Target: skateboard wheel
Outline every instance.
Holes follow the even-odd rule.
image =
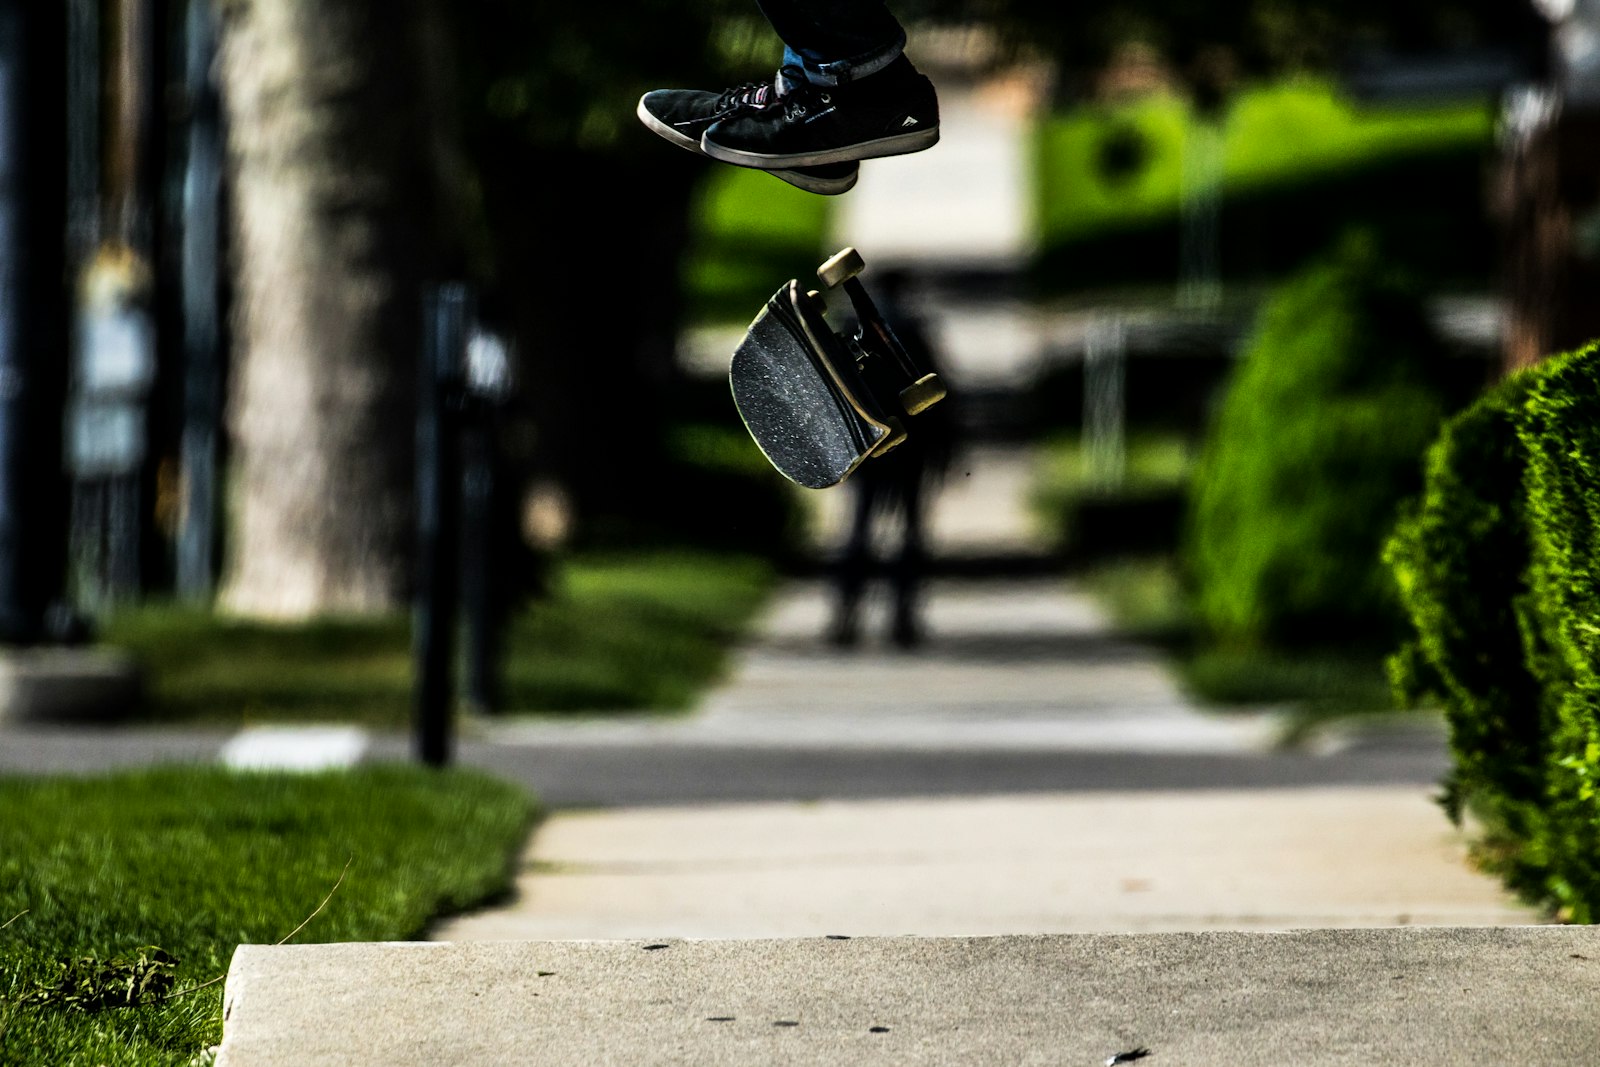
[[[817,273],[824,286],[831,289],[860,274],[865,268],[864,261],[854,247],[847,247],[836,254],[820,266]]]
[[[947,396],[947,388],[937,374],[930,373],[925,375],[900,392],[899,396],[902,406],[908,415],[918,415]]]

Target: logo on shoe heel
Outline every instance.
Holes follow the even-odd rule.
[[[919,125],[918,121],[915,117],[907,115],[900,124],[901,128]]]

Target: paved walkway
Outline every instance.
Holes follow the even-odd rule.
[[[733,765],[755,750],[824,749],[843,759],[851,752],[1028,752],[1062,761],[1211,757],[1218,780],[1178,788],[1128,777],[1118,787],[1085,792],[1066,771],[1057,792],[951,797],[931,764],[893,800],[840,799],[819,776],[810,801],[557,811],[531,842],[511,904],[441,926],[437,940],[817,936],[829,933],[947,935],[1429,924],[1488,925],[1537,921],[1465,862],[1465,846],[1429,798],[1443,763],[1438,734],[1413,734],[1388,742],[1433,756],[1410,781],[1316,788],[1311,783],[1338,755],[1277,754],[1278,720],[1270,713],[1222,715],[1200,711],[1184,698],[1153,651],[1114,637],[1094,605],[1058,578],[1023,582],[939,585],[929,603],[929,646],[911,655],[880,645],[841,653],[822,644],[827,601],[820,585],[796,585],[779,598],[730,682],[693,718],[655,722],[521,725],[500,730],[500,742],[516,746],[641,746],[661,757],[677,748],[725,749]],[[1296,761],[1278,783],[1221,789],[1233,767],[1278,764]]]
[[[928,641],[909,654],[889,646],[874,633],[859,650],[835,650],[823,641],[829,614],[829,593],[820,583],[795,584],[781,593],[767,615],[760,638],[737,658],[732,682],[709,696],[698,713],[678,719],[601,719],[576,723],[537,719],[493,728],[491,736],[502,743],[533,746],[615,744],[765,746],[782,748],[1093,751],[1185,753],[1251,753],[1268,751],[1281,731],[1272,714],[1215,715],[1199,711],[1181,694],[1153,651],[1113,636],[1093,602],[1055,577],[1029,581],[937,583],[925,610]]]
[[[1593,1063],[1600,1040],[1600,935],[1593,927],[1532,929],[1336,931],[937,939],[917,938],[244,947],[235,956],[227,984],[225,1036],[219,1067],[484,1064],[629,1065],[999,1065],[1097,1067],[1148,1052],[1151,1067],[1370,1067],[1377,1064],[1562,1067]]]
[[[1431,925],[1468,926],[1522,924],[1537,920],[1464,862],[1464,848],[1426,796],[1415,788],[1384,787],[1199,793],[1117,793],[715,806],[562,813],[542,829],[521,870],[514,905],[449,922],[435,932],[436,940],[820,937],[828,934],[933,936]]]

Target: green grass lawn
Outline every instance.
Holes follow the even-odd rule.
[[[1137,553],[1170,550],[1175,544],[1186,484],[1197,446],[1190,437],[1178,432],[1151,431],[1133,432],[1126,441],[1122,478],[1114,483],[1099,481],[1078,433],[1061,434],[1046,440],[1040,447],[1029,495],[1029,506],[1040,528],[1076,566]]]
[[[1079,578],[1124,634],[1165,647],[1184,690],[1218,707],[1280,705],[1291,708],[1290,736],[1296,736],[1325,721],[1351,715],[1367,715],[1394,710],[1382,650],[1361,647],[1293,649],[1221,649],[1205,647],[1197,638],[1195,614],[1176,559],[1169,555],[1143,555],[1095,563]]]
[[[1115,485],[1098,484],[1080,433],[1074,432],[1052,436],[1040,445],[1029,494],[1030,507],[1046,528],[1055,529],[1068,517],[1074,504],[1087,499],[1183,492],[1198,450],[1198,442],[1183,434],[1152,432],[1130,434],[1125,445],[1125,461],[1122,479]]]
[[[768,297],[791,277],[812,277],[816,267],[834,249],[824,250],[830,211],[829,198],[805,192],[757,170],[722,166],[710,171],[695,203],[686,277],[691,322],[743,323],[753,319]]]
[[[588,556],[567,561],[556,571],[553,595],[533,602],[510,625],[505,663],[505,708],[510,713],[682,709],[722,673],[730,644],[742,633],[774,582],[770,565],[753,558],[677,553],[640,556]],[[401,727],[409,720],[411,695],[410,622],[405,616],[278,625],[223,618],[202,610],[157,604],[131,610],[111,620],[102,637],[107,644],[127,649],[145,669],[148,695],[140,716],[151,721],[202,721],[224,724],[279,721],[346,721],[381,727]]]
[[[221,1039],[221,983],[182,996],[161,998],[221,976],[239,943],[275,943],[292,932],[339,885],[324,909],[294,938],[295,943],[417,939],[433,919],[494,898],[508,890],[515,857],[536,812],[526,794],[477,773],[379,765],[349,772],[307,776],[237,773],[212,768],[170,769],[94,778],[0,779],[0,924],[17,917],[0,932],[0,1062],[62,1065],[185,1064]],[[89,960],[75,970],[78,1004],[108,993],[107,978],[139,976],[138,957],[160,961],[153,948],[171,955],[176,963],[142,967],[149,1003],[84,1010],[67,1003],[62,960]]]
[[[1298,79],[1244,90],[1232,102],[1220,124],[1223,157],[1222,264],[1224,275],[1271,273],[1357,222],[1402,233],[1402,246],[1418,241],[1440,247],[1402,250],[1437,269],[1449,268],[1456,243],[1489,236],[1483,221],[1481,163],[1492,142],[1493,111],[1486,103],[1431,107],[1358,107],[1322,80]],[[1175,279],[1185,150],[1197,130],[1189,104],[1179,98],[1155,98],[1113,108],[1092,106],[1050,116],[1039,123],[1034,135],[1035,219],[1039,231],[1042,282],[1089,285]],[[1475,268],[1486,252],[1468,256]]]

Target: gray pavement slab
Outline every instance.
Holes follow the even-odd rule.
[[[1147,1048],[1150,1064],[1213,1067],[1403,1063],[1561,1067],[1593,1062],[1600,1039],[1600,932],[1592,928],[1533,927],[1490,929],[1441,928],[1013,937],[318,945],[239,948],[229,973],[220,1066],[359,1064],[757,1064],[1100,1065],[1116,1054]]]
[[[708,696],[699,712],[686,716],[524,721],[493,725],[461,746],[461,760],[528,784],[554,807],[659,805],[677,802],[838,799],[1154,789],[1292,788],[1334,784],[1432,784],[1448,769],[1443,730],[1429,720],[1362,741],[1308,751],[1279,751],[1282,720],[1273,711],[1221,714],[1200,709],[1182,693],[1154,650],[1116,637],[1090,598],[1054,577],[1024,581],[936,581],[927,591],[927,644],[909,653],[882,644],[882,604],[870,605],[863,647],[840,651],[824,641],[829,605],[826,586],[798,582],[782,591],[762,620],[756,639],[737,656],[728,682]],[[375,755],[403,757],[403,741],[378,739]]]
[[[91,721],[104,717],[111,711],[123,708],[138,700],[141,678],[131,658],[120,652],[102,648],[71,646],[47,646],[0,649],[0,721],[28,722]]]
[[[1425,737],[1414,743],[1386,742],[1379,746],[1358,746],[1325,755],[1297,752],[1236,755],[988,750],[976,752],[813,747],[656,745],[648,743],[591,745],[554,742],[525,744],[464,743],[460,761],[525,785],[552,808],[608,808],[727,802],[975,796],[1038,793],[1176,790],[1294,789],[1344,785],[1411,785],[1423,790],[1434,786],[1448,770],[1449,760],[1437,738]],[[375,741],[374,752],[387,758],[404,759],[409,747],[401,738]]]
[[[214,761],[232,733],[218,729],[23,725],[10,725],[0,730],[0,774],[87,774],[170,763],[197,763]]]
[[[758,639],[735,659],[730,681],[710,694],[695,715],[674,718],[574,721],[529,720],[490,728],[489,737],[508,743],[703,745],[891,750],[1200,753],[1248,753],[1269,751],[1282,732],[1280,720],[1273,714],[1216,715],[1201,711],[1177,686],[1154,650],[1115,637],[1093,601],[1057,578],[1022,582],[933,582],[924,613],[928,639],[912,653],[883,647],[872,636],[860,649],[836,649],[825,642],[830,606],[828,590],[816,583],[799,583],[781,592],[762,621]],[[883,628],[869,611],[869,636]]]
[[[1419,925],[1515,925],[1539,922],[1537,913],[1514,902],[1497,881],[1470,868],[1464,842],[1422,788],[1404,786],[1196,793],[1147,792],[740,805],[557,813],[539,829],[525,854],[512,903],[447,922],[431,934],[434,940],[796,937],[840,933],[866,935],[973,935]]]

